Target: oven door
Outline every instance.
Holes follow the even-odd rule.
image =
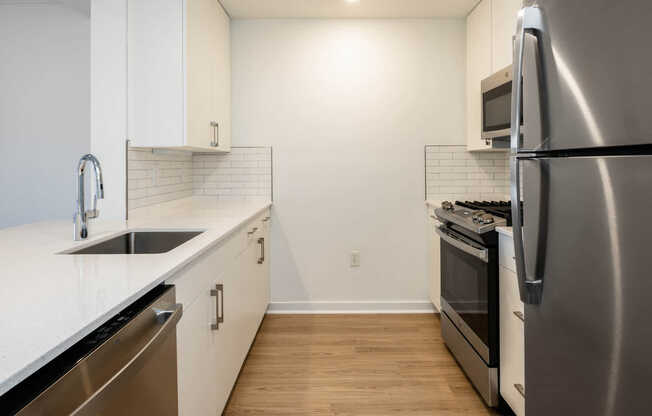
[[[488,248],[446,227],[440,227],[437,231],[441,238],[441,267],[442,309],[486,363],[491,366],[497,363],[496,348],[490,348],[494,340],[495,318],[489,311],[497,305],[490,305],[494,290],[491,286],[492,279],[496,279],[492,271],[492,264],[495,260],[495,249]]]

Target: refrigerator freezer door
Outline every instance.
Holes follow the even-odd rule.
[[[652,3],[648,0],[596,0],[588,1],[548,0],[525,0],[526,5],[535,3],[541,12],[544,27],[529,31],[538,38],[538,56],[541,61],[540,79],[530,75],[523,78],[524,125],[522,151],[541,151],[644,144],[652,144],[652,52],[651,39]],[[541,114],[533,114],[527,103],[538,105],[539,100],[527,95],[539,83],[542,98]],[[534,54],[527,48],[537,47],[533,42],[525,43],[523,68],[531,67]],[[542,134],[532,132],[540,117]],[[521,45],[517,40],[515,49]]]
[[[525,254],[528,275],[536,275],[542,279],[542,297],[539,305],[525,305],[525,367],[526,415],[531,416],[572,415],[611,416],[649,414],[652,404],[649,383],[652,378],[652,252],[652,223],[648,215],[652,211],[652,156],[572,157],[522,160],[524,187],[524,232]]]

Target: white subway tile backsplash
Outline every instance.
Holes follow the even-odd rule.
[[[509,156],[507,152],[476,153],[467,151],[465,146],[430,145],[425,147],[426,190],[426,198],[433,201],[456,200],[509,200]]]
[[[192,154],[188,152],[153,149],[129,149],[128,156],[128,209],[133,209],[191,196],[192,192]]]
[[[245,199],[272,199],[272,149],[268,147],[255,147],[251,148],[233,148],[229,154],[196,154],[193,158],[193,167],[192,174],[194,195],[212,195],[224,200]]]
[[[272,152],[270,147],[244,148],[234,147],[229,154],[193,154],[189,152],[153,149],[130,149],[128,153],[128,197],[129,209],[133,209],[196,195],[209,195],[228,200],[272,198]]]

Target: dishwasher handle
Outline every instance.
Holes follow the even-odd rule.
[[[109,379],[86,399],[80,406],[70,414],[74,416],[89,416],[97,414],[97,406],[101,404],[103,396],[119,385],[120,383],[129,381],[130,377],[140,369],[140,365],[148,360],[152,354],[156,352],[156,347],[164,341],[171,331],[175,331],[176,325],[180,319],[183,313],[183,305],[177,303],[170,309],[164,309],[152,308],[158,323],[163,323],[160,327],[146,343],[126,364]]]

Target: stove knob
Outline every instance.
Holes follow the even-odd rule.
[[[447,211],[452,211],[453,209],[453,205],[452,203],[448,201],[443,201],[441,205],[442,209],[446,210]]]
[[[482,216],[486,213],[483,211],[475,211],[471,217],[473,222],[482,222]]]
[[[482,215],[480,219],[483,224],[490,224],[494,222],[494,220],[493,216],[489,214],[484,214],[486,215]]]

